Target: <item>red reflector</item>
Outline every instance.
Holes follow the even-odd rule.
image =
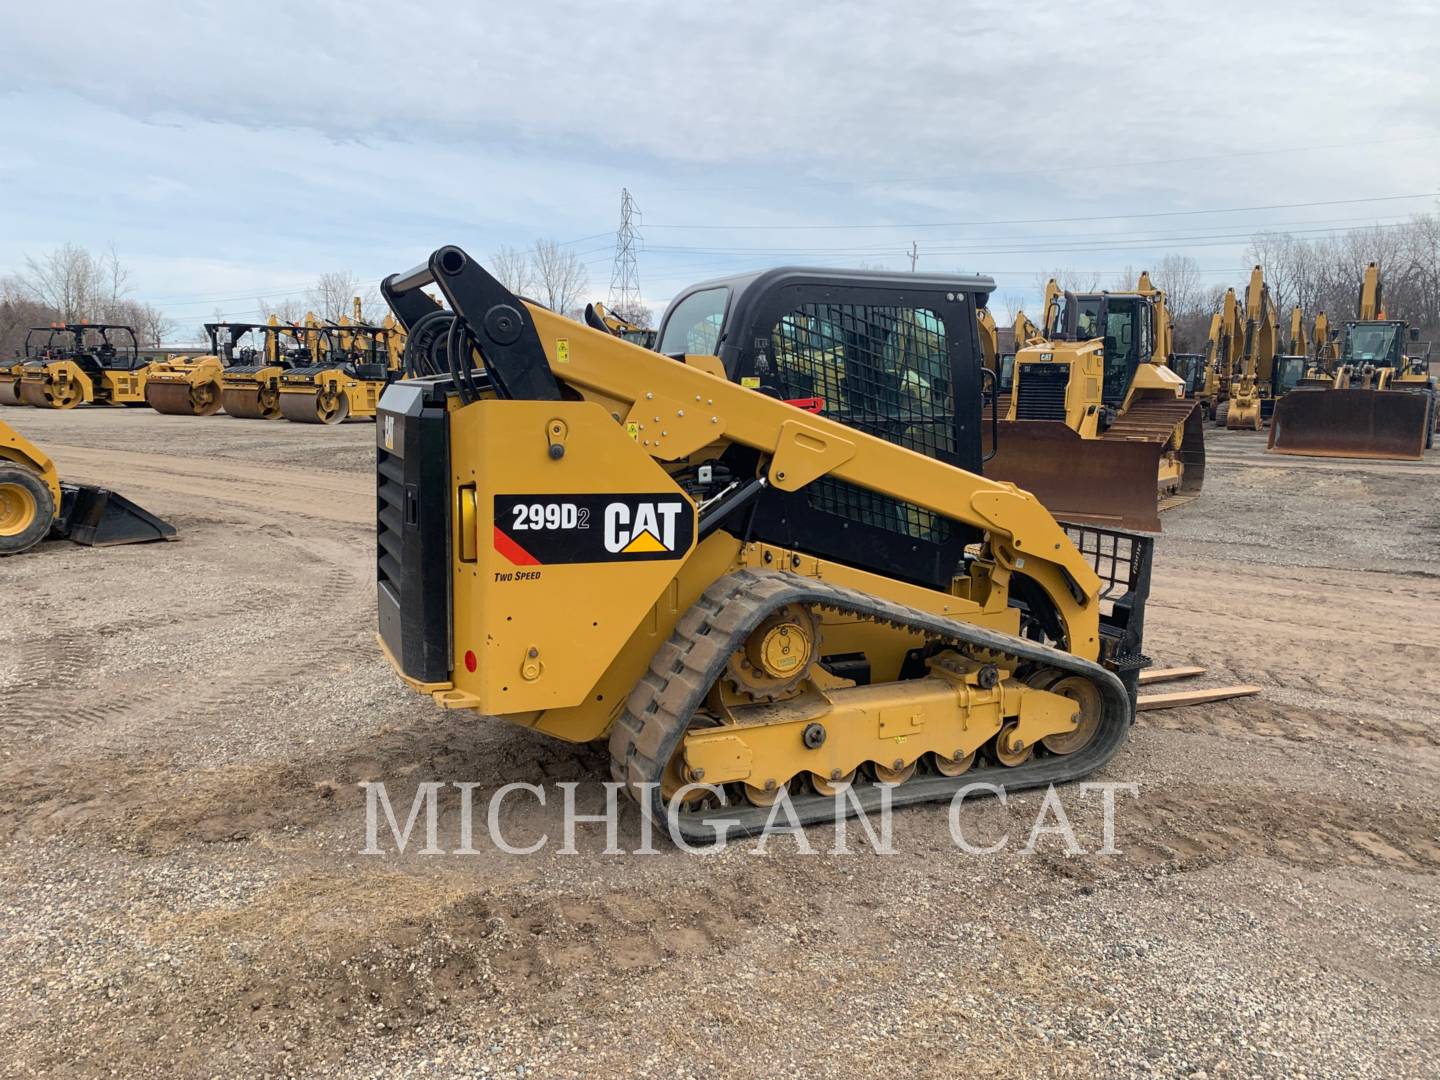
[[[472,673],[476,671],[477,665],[477,657],[473,651],[467,650],[464,656],[464,663],[467,670]]]
[[[824,410],[825,404],[824,399],[819,397],[804,397],[806,398],[786,399],[786,403],[810,413],[819,413]]]

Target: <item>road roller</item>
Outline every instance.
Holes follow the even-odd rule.
[[[123,324],[81,322],[58,325],[55,339],[44,354],[23,364],[18,392],[23,403],[40,408],[64,410],[85,404],[124,406],[145,404],[145,390],[150,364],[141,354],[133,327]]]
[[[348,420],[373,419],[382,390],[401,375],[405,336],[389,315],[382,324],[368,324],[359,320],[358,299],[356,321],[344,317],[320,330],[322,341],[315,364],[291,368],[280,375],[280,411],[290,421],[334,425]]]
[[[212,353],[195,356],[173,355],[151,364],[146,385],[146,400],[156,412],[174,415],[211,416],[221,409],[222,382],[224,371],[224,362],[215,350],[216,324],[206,323],[205,328],[211,335]]]
[[[273,420],[281,417],[279,406],[279,377],[287,368],[309,362],[310,355],[306,332],[299,325],[282,323],[273,314],[266,323],[216,323],[212,339],[216,354],[222,359],[221,402],[227,415],[241,418]]]

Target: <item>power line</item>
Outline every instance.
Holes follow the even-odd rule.
[[[1064,217],[957,221],[904,224],[888,223],[841,224],[683,224],[650,224],[646,228],[680,230],[822,230],[950,228],[1029,224],[1053,224],[1111,220],[1125,220],[1253,212],[1261,211],[1437,198],[1436,192],[1414,194],[1236,207]]]

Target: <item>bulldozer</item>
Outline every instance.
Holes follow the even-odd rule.
[[[1133,721],[1153,539],[1099,528],[1062,525],[1031,493],[981,475],[982,378],[976,313],[995,286],[982,276],[779,268],[701,283],[680,293],[665,313],[653,351],[519,298],[457,246],[382,282],[382,294],[412,337],[432,326],[440,372],[393,384],[382,395],[377,427],[377,603],[380,646],[406,684],[443,706],[506,719],[569,742],[608,741],[611,777],[677,840],[690,845],[763,832],[782,805],[790,824],[807,824],[878,807],[947,799],[975,780],[1012,790],[1083,778],[1102,766],[1123,745]]]
[[[289,367],[279,375],[279,413],[292,422],[332,425],[349,420],[373,419],[382,390],[401,374],[404,338],[390,315],[381,325],[365,324],[359,298],[354,299],[353,319],[342,315],[339,321],[306,332],[312,351],[311,363]]]
[[[149,365],[141,356],[133,327],[121,324],[81,322],[56,326],[57,335],[44,354],[29,360],[22,366],[18,393],[23,403],[38,408],[65,410],[84,404],[123,406],[144,404]]]
[[[12,426],[0,420],[0,556],[19,554],[32,548],[48,537],[70,540],[88,546],[107,546],[175,538],[176,528],[116,493],[96,486],[61,481],[52,460]]]
[[[610,310],[598,301],[588,305],[585,312],[586,324],[646,348],[653,348],[657,338],[657,331],[652,328],[643,327],[626,319]]]
[[[1160,532],[1159,513],[1199,494],[1204,476],[1203,430],[1199,403],[1186,397],[1185,380],[1167,365],[1172,353],[1170,318],[1163,294],[1142,271],[1135,292],[1063,293],[1052,282],[1047,290],[1044,334],[1017,344],[1013,388],[1004,420],[997,417],[985,475],[1010,482],[1034,493],[1062,520]]]
[[[1429,370],[1429,345],[1418,341],[1418,332],[1401,320],[1387,318],[1383,303],[1383,285],[1378,264],[1371,262],[1365,270],[1357,306],[1357,319],[1346,323],[1338,357],[1334,360],[1328,386],[1303,385],[1280,402],[1272,423],[1268,448],[1273,452],[1303,456],[1346,457],[1419,461],[1433,444],[1437,405],[1437,385]]]
[[[248,322],[207,324],[214,350],[224,364],[221,386],[221,405],[228,415],[241,418],[273,420],[282,418],[279,403],[279,378],[289,367],[305,365],[311,361],[314,327],[306,330],[295,324],[283,323],[273,314],[265,323]],[[319,324],[312,314],[307,320]]]

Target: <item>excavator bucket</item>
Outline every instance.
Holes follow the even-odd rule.
[[[1158,511],[1157,478],[1164,445],[1151,440],[1085,439],[1064,424],[1052,421],[1020,420],[999,422],[996,454],[982,466],[987,478],[1011,482],[1035,495],[1054,517],[1062,521],[1153,533],[1162,531]],[[990,425],[985,423],[985,440],[989,443]]]
[[[61,482],[62,497],[60,510],[52,528],[52,535],[88,546],[107,546],[173,539],[176,533],[174,526],[113,491],[95,486]]]
[[[1279,453],[1306,456],[1410,460],[1422,460],[1430,421],[1429,396],[1421,392],[1363,389],[1294,390],[1277,401],[1271,424],[1268,448]]]

